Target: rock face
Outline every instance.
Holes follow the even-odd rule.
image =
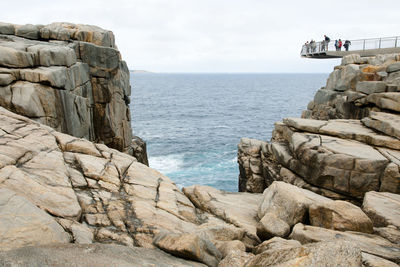
[[[169,178],[139,162],[131,156],[105,146],[58,132],[51,128],[0,107],[0,227],[0,251],[9,251],[28,246],[55,245],[72,242],[77,244],[112,243],[132,247],[137,246],[149,248],[159,247],[166,251],[185,258],[207,263],[210,266],[217,266],[222,254],[226,256],[231,249],[243,252],[258,244],[259,240],[256,235],[257,209],[262,197],[260,194],[240,193],[229,193],[207,187],[187,188],[184,195]],[[186,237],[185,242],[180,238],[180,242],[170,242],[175,236]],[[42,253],[41,251],[27,249],[31,253]],[[163,238],[159,238],[162,233],[167,233]],[[27,252],[23,250],[14,255]]]
[[[322,242],[315,244],[309,244],[302,246],[284,249],[267,251],[260,254],[251,259],[246,263],[245,267],[268,266],[302,266],[306,267],[310,266],[351,266],[355,267],[361,266],[362,262],[361,252],[358,248],[353,246],[349,243],[343,242]]]
[[[99,143],[103,143],[112,148],[133,154],[131,120],[128,106],[131,92],[129,80],[129,71],[116,46],[113,33],[95,26],[64,23],[54,23],[47,25],[15,25],[2,23],[0,29],[0,105],[14,112],[50,126],[58,131]]]
[[[368,233],[373,233],[373,225],[371,219],[358,207],[348,202],[338,200],[328,203],[323,204],[317,203],[310,206],[309,211],[309,216],[311,225],[316,226],[323,227],[329,229],[344,231],[354,231]]]
[[[216,267],[221,259],[221,254],[210,240],[201,237],[197,235],[191,234],[160,234],[154,238],[154,244],[161,249],[176,256],[202,262],[210,266]]]
[[[64,244],[53,245],[26,247],[5,252],[0,252],[0,266],[18,266],[22,267],[39,266],[47,267],[58,266],[75,266],[88,267],[92,266],[105,267],[113,266],[130,267],[155,266],[167,267],[171,266],[180,267],[192,266],[193,267],[205,267],[206,265],[190,261],[183,260],[172,256],[159,250],[135,247],[131,248],[124,246],[112,244],[96,244],[86,245]]]
[[[365,195],[362,208],[367,215],[372,219],[374,226],[379,227],[384,227],[392,225],[400,230],[400,195],[398,194],[387,193],[373,192],[369,192]]]
[[[349,231],[343,232],[325,229],[323,228],[305,225],[298,223],[293,229],[293,230],[289,238],[297,240],[303,244],[313,242],[331,241],[336,240],[349,242],[358,247],[364,252],[371,254],[399,263],[400,261],[400,246],[392,243],[381,237],[374,235]]]
[[[284,181],[337,200],[350,200],[360,205],[366,192],[370,191],[400,193],[400,121],[398,113],[400,109],[400,71],[397,67],[400,60],[400,55],[379,55],[375,57],[367,58],[352,55],[343,58],[342,65],[335,68],[329,77],[326,86],[318,91],[301,118],[287,118],[275,124],[271,142],[266,142],[242,138],[238,148],[238,160],[240,173],[239,182],[239,191],[260,192],[275,181]]]
[[[161,230],[182,232],[191,229],[199,224],[200,219],[196,214],[195,207],[168,178],[140,163],[133,157],[102,145],[66,135],[0,108],[0,189],[8,193],[3,195],[4,203],[1,210],[3,214],[1,224],[11,231],[17,231],[22,243],[13,243],[5,231],[0,238],[2,249],[11,249],[16,246],[29,245],[32,238],[43,238],[43,242],[68,242],[92,237],[91,242],[112,242],[131,246],[138,245],[153,248],[152,242],[153,236]],[[21,227],[30,223],[20,219],[20,226],[10,222],[17,212],[30,216],[38,225],[42,224],[47,226],[38,228]],[[10,200],[16,202],[21,208],[14,210],[9,208]]]

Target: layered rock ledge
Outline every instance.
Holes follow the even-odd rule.
[[[129,106],[131,91],[129,80],[129,71],[116,46],[113,33],[95,26],[66,23],[54,23],[47,25],[16,25],[5,23],[0,23],[0,105],[12,111],[52,127],[58,131],[99,143],[103,143],[110,147],[133,154],[136,144],[132,145],[132,133]]]
[[[367,191],[400,193],[400,133],[399,129],[400,114],[400,55],[394,54],[363,58],[358,55],[350,55],[343,58],[341,65],[336,67],[329,77],[326,86],[317,91],[314,98],[303,113],[301,118],[286,118],[281,122],[277,122],[270,142],[243,138],[239,144],[238,159],[240,172],[239,181],[239,190],[260,193],[274,181],[284,181],[305,188],[334,199],[345,199],[360,203]]]

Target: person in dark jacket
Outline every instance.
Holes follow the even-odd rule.
[[[328,44],[329,46],[330,38],[328,36],[324,35],[324,38],[325,50],[328,51]]]
[[[346,51],[349,51],[349,46],[351,45],[351,41],[347,40],[346,39],[343,45],[344,46]]]

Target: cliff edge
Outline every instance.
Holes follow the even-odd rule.
[[[276,123],[271,142],[243,138],[239,144],[238,159],[240,172],[239,181],[239,191],[262,192],[274,181],[284,181],[335,199],[345,199],[360,203],[367,192],[374,191],[400,193],[400,114],[400,57],[397,53],[364,58],[357,55],[350,55],[343,58],[341,66],[337,66],[328,78],[326,86],[317,91],[314,98],[303,113],[301,118],[288,118]]]
[[[16,25],[5,23],[0,23],[0,105],[12,111],[47,125],[59,131],[78,137],[105,144],[110,147],[133,154],[131,120],[129,106],[131,91],[129,80],[129,71],[116,46],[113,33],[95,26],[66,23],[54,23],[47,25]]]

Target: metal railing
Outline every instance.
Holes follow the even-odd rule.
[[[323,41],[306,44],[302,46],[301,56],[313,55],[328,52],[326,51],[359,51],[388,48],[393,48],[400,47],[400,36],[394,36],[396,37],[376,38],[351,40],[349,39],[350,43],[347,49],[345,46],[346,39],[342,39],[342,47],[338,50],[335,46],[335,39],[328,42]]]

